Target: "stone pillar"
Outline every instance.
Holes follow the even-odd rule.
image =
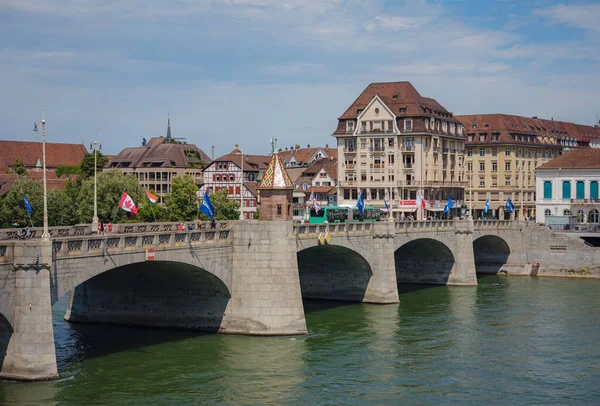
[[[52,245],[50,241],[44,245],[38,241],[27,241],[20,245],[14,247],[15,252],[13,268],[15,273],[14,296],[13,331],[9,341],[4,360],[0,372],[0,377],[4,378],[26,380],[42,380],[58,378],[52,320],[50,281],[50,272],[52,261]],[[35,258],[39,254],[39,261]]]
[[[291,220],[275,222],[252,220],[234,223],[233,228],[234,245],[233,250],[231,299],[226,309],[220,332],[253,335],[291,335],[307,333],[298,270],[295,239]]]
[[[473,219],[454,221],[455,233],[453,252],[455,260],[446,285],[456,285],[477,286],[473,247],[473,238],[474,224]]]
[[[394,303],[399,303],[395,264],[395,246],[394,242],[395,232],[395,224],[392,222],[378,222],[374,224],[374,230],[371,254],[369,261],[372,270],[372,274],[367,287],[363,301],[365,303],[387,304]]]

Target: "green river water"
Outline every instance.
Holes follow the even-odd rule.
[[[401,304],[384,306],[305,301],[306,322],[311,334],[294,337],[249,337],[85,324],[70,324],[62,320],[67,298],[62,299],[53,307],[57,357],[61,380],[35,383],[0,382],[0,404],[22,405],[173,405],[216,404],[239,405],[393,405],[398,404],[443,405],[487,404],[508,405],[600,404],[600,280],[490,276],[479,278],[479,287],[401,287]]]

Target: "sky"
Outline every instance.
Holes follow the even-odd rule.
[[[32,131],[34,121],[39,121],[44,107],[48,142],[101,143],[105,154],[116,154],[124,148],[139,146],[143,139],[166,134],[167,117],[170,113],[172,134],[198,146],[210,155],[214,145],[216,157],[230,152],[237,143],[246,154],[270,153],[270,138],[277,138],[279,147],[336,145],[332,134],[338,119],[370,82],[411,81],[422,96],[431,97],[456,114],[504,113],[540,117],[593,125],[600,110],[600,1],[511,0],[393,0],[0,0],[0,140],[40,140],[40,134]]]

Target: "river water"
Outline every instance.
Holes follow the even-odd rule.
[[[249,337],[85,324],[69,324],[63,320],[66,297],[53,307],[57,357],[61,381],[35,383],[0,382],[0,404],[25,405],[184,405],[192,404],[270,405],[328,404],[353,405],[417,404],[421,405],[466,404],[600,404],[600,280],[490,276],[480,278],[478,287],[402,287],[400,304],[387,306],[322,302],[305,302],[306,319],[310,334],[296,337]]]

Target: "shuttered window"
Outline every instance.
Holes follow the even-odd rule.
[[[562,198],[565,199],[570,199],[571,197],[571,185],[570,181],[563,181],[562,188]]]
[[[577,181],[576,186],[576,198],[579,199],[584,199],[585,197],[585,189],[584,182],[582,181]]]
[[[544,181],[544,199],[551,199],[552,197],[552,182],[550,181]]]
[[[592,181],[590,184],[590,199],[598,199],[599,197],[598,181]]]

